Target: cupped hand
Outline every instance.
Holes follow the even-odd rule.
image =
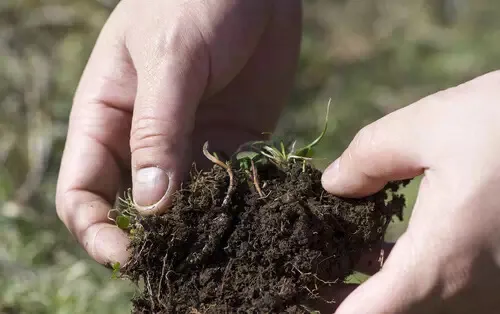
[[[118,194],[132,183],[134,200],[143,214],[160,213],[168,207],[169,197],[179,186],[194,159],[203,164],[202,144],[209,140],[211,150],[232,152],[245,141],[261,139],[262,133],[272,131],[292,86],[299,51],[301,31],[301,5],[299,0],[264,0],[152,1],[124,0],[119,3],[102,30],[83,75],[75,96],[70,118],[68,135],[61,166],[56,199],[58,215],[91,256],[97,261],[104,264],[127,261],[128,255],[126,249],[128,242],[126,235],[106,218]]]
[[[482,76],[458,86],[437,93],[390,114],[362,129],[339,159],[326,170],[323,176],[323,186],[330,192],[337,195],[356,197],[368,195],[380,189],[389,181],[409,178],[424,174],[418,196],[408,228],[396,244],[382,269],[352,293],[341,305],[336,313],[343,314],[368,313],[372,314],[449,313],[477,313],[488,314],[498,313],[500,302],[498,295],[500,287],[500,107],[497,102],[500,97],[500,72],[496,71]]]

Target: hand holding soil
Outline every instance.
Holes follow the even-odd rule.
[[[66,145],[61,166],[56,202],[59,216],[91,256],[100,263],[125,262],[128,257],[126,249],[128,240],[124,233],[109,222],[108,215],[116,197],[132,185],[135,201],[142,206],[145,214],[164,211],[173,193],[187,176],[194,159],[201,166],[211,164],[202,154],[202,144],[208,140],[213,150],[230,152],[246,141],[262,139],[262,133],[273,130],[292,86],[299,51],[300,37],[300,1],[281,0],[275,1],[170,1],[156,0],[145,3],[134,0],[124,0],[118,4],[102,31],[83,75],[74,99]]]
[[[408,229],[396,244],[381,271],[371,278],[345,300],[336,313],[343,314],[370,313],[374,314],[447,313],[459,314],[471,313],[494,314],[500,307],[498,293],[500,286],[500,200],[498,192],[500,188],[500,105],[498,107],[500,75],[498,71],[480,77],[459,86],[434,94],[389,115],[364,128],[355,138],[350,146],[323,176],[324,187],[333,194],[347,196],[365,196],[377,191],[390,180],[398,180],[424,174],[417,200]]]
[[[398,243],[381,271],[353,293],[340,307],[339,313],[492,313],[489,308],[498,308],[500,222],[496,192],[500,187],[498,153],[500,109],[495,105],[500,74],[492,73],[458,87],[431,96],[383,118],[361,131],[342,158],[323,175],[303,159],[290,156],[308,157],[307,150],[299,153],[293,145],[276,145],[251,151],[269,159],[261,164],[252,158],[244,165],[230,156],[214,155],[214,151],[231,154],[243,143],[262,139],[262,133],[272,131],[289,94],[298,57],[300,38],[300,1],[147,1],[124,0],[119,4],[100,35],[75,96],[58,185],[57,208],[60,217],[90,255],[101,264],[121,263],[123,274],[145,286],[134,302],[137,313],[285,312],[301,313],[320,308],[329,313],[353,287],[343,286],[343,279],[354,270],[376,272],[381,239],[392,216],[400,214],[405,199],[396,194],[400,180],[426,173],[409,229]],[[131,187],[132,216],[109,217],[116,197]],[[202,154],[206,140],[216,162]],[[198,169],[190,168],[194,160]]]
[[[201,169],[213,164],[202,154],[203,142],[208,141],[212,151],[234,152],[242,143],[263,139],[263,133],[273,130],[292,87],[300,46],[301,27],[300,0],[264,1],[148,1],[147,5],[141,1],[123,0],[117,7],[102,30],[75,95],[57,189],[57,211],[61,219],[89,254],[100,263],[126,265],[130,258],[127,248],[130,243],[129,235],[112,223],[109,214],[117,197],[132,186],[133,198],[138,210],[146,217],[164,212],[172,201],[174,193],[190,175],[192,160]],[[370,241],[353,249],[352,261],[342,268],[352,272],[352,264],[357,261],[361,271],[375,271],[380,249],[370,243],[380,239],[392,211],[381,212],[375,225],[368,221],[368,228],[382,226],[367,234]],[[201,246],[202,266],[209,254],[202,249],[208,243],[212,254],[225,242],[218,242],[232,226],[232,219],[241,213],[239,208],[215,221],[214,234],[199,232],[212,237]],[[313,186],[314,199],[331,200],[320,187],[320,172],[314,171],[304,187]],[[288,306],[296,295],[304,295],[304,291],[284,284],[279,288],[287,295],[287,301],[279,306]],[[172,272],[162,274],[164,255],[159,256],[159,290],[164,291]],[[287,263],[287,273],[296,276],[309,270]],[[325,228],[323,235],[328,235],[333,227],[325,224],[333,217],[325,217],[316,228]],[[314,254],[327,254],[329,249],[345,250],[353,247],[337,248],[329,246],[324,253],[312,247]],[[274,224],[264,235],[278,227],[289,233],[291,227]],[[332,295],[346,295],[342,284]],[[300,246],[293,244],[287,252],[295,254]],[[305,210],[303,206],[290,214],[292,218]],[[225,193],[225,181],[214,187]],[[192,221],[203,222],[210,217],[199,216]],[[305,233],[294,241],[306,241],[309,237]],[[368,246],[374,254],[360,256]],[[301,227],[310,232],[311,220]],[[251,191],[243,183],[237,191]],[[364,210],[372,210],[376,207],[372,201]],[[330,265],[337,266],[337,259],[329,258]],[[207,208],[207,213],[216,215],[219,211]],[[218,281],[206,276],[208,285]],[[382,193],[376,196],[379,206],[383,197]],[[155,298],[150,304],[164,305]],[[320,206],[317,214],[328,209]],[[254,298],[259,301],[263,296],[256,294]],[[312,273],[305,277],[311,283]],[[227,180],[219,173],[218,180]],[[313,258],[312,252],[304,261]],[[249,234],[260,234],[257,229]],[[155,233],[147,233],[152,236],[162,236]],[[278,290],[275,284],[270,292]],[[273,298],[268,304],[277,303]],[[298,257],[307,253],[304,249]],[[293,196],[288,202],[295,203]],[[262,180],[262,189],[267,192]],[[342,272],[335,274],[342,278]]]

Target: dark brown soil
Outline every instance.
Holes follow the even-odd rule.
[[[172,209],[162,216],[141,217],[134,223],[132,249],[133,259],[121,272],[141,286],[140,293],[133,299],[134,313],[310,313],[314,308],[310,308],[311,301],[324,301],[317,295],[324,287],[340,282],[353,272],[353,267],[363,251],[381,240],[393,215],[400,216],[405,202],[403,197],[395,193],[403,182],[390,183],[383,192],[361,200],[342,199],[328,194],[321,186],[321,172],[308,165],[304,171],[300,162],[282,171],[271,165],[259,172],[260,182],[265,198],[260,198],[248,176],[242,171],[235,170],[236,188],[228,207],[220,208],[226,194],[229,180],[225,170],[217,166],[207,172],[192,171],[191,179],[177,195]]]

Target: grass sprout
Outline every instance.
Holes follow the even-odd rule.
[[[293,161],[303,161],[303,169],[305,169],[305,162],[313,159],[313,149],[323,138],[326,133],[328,125],[328,120],[331,102],[331,98],[327,105],[326,116],[323,129],[319,136],[310,143],[300,149],[296,149],[296,140],[290,143],[280,140],[276,143],[263,141],[255,141],[250,144],[250,150],[244,150],[237,153],[235,157],[242,169],[250,169],[253,162],[257,165],[269,161],[279,166],[283,166]]]
[[[112,209],[108,213],[108,219],[115,223],[120,229],[125,230],[129,230],[131,226],[135,223],[139,214],[136,209],[135,204],[132,197],[132,192],[129,188],[125,193],[125,197],[118,197],[117,207]]]

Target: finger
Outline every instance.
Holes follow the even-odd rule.
[[[384,272],[380,272],[369,279],[348,295],[346,299],[340,305],[335,313],[338,314],[354,314],[361,313],[384,314],[402,314],[402,302],[404,305],[404,299],[408,297],[411,292],[406,288],[402,282],[389,273]]]
[[[324,188],[331,193],[339,196],[354,197],[366,196],[375,193],[384,187],[388,181],[406,179],[421,175],[425,167],[420,153],[422,144],[420,138],[424,131],[418,121],[420,106],[415,104],[394,112],[363,128],[355,137],[348,147],[337,160],[328,167],[323,174],[322,181]]]
[[[251,25],[261,27],[264,23],[253,24],[256,14],[246,15],[249,9],[245,6],[254,6],[249,2],[236,2],[228,9],[231,13],[226,14],[224,10],[207,10],[214,20],[206,21],[207,17],[200,17],[195,11],[189,14],[181,12],[170,19],[166,33],[151,30],[152,39],[148,39],[145,51],[143,44],[137,45],[144,32],[131,31],[127,36],[127,42],[138,76],[137,96],[135,101],[130,143],[132,158],[133,198],[139,211],[146,215],[164,212],[168,207],[173,193],[185,178],[192,160],[193,134],[198,106],[203,98],[223,88],[245,63],[258,40],[258,31],[252,39],[247,34]],[[212,43],[237,49],[234,58],[222,60],[220,55],[213,53]],[[212,29],[214,25],[222,28],[232,21],[232,25],[239,25],[236,29],[224,31]]]
[[[205,99],[198,109],[196,126],[193,135],[193,155],[199,169],[206,169],[212,165],[202,154],[195,154],[202,151],[203,144],[208,140],[213,151],[224,152],[228,155],[237,150],[243,143],[268,139],[268,133],[274,130],[279,119],[280,114],[285,106],[294,82],[294,76],[300,52],[301,24],[301,0],[279,0],[270,2],[262,1],[239,2],[248,5],[262,6],[270,4],[275,7],[270,14],[271,9],[257,8],[259,12],[247,14],[243,17],[238,16],[234,19],[240,22],[245,18],[253,18],[253,21],[245,23],[251,30],[247,31],[245,36],[240,36],[240,41],[231,49],[232,55],[245,56],[252,54],[239,72],[224,89]],[[228,67],[227,49],[222,49],[223,45],[217,44],[218,49],[219,63]],[[222,82],[227,82],[231,74],[226,71],[226,75],[218,75]],[[260,33],[256,48],[248,47]],[[212,86],[212,92],[218,86]],[[273,16],[267,20],[265,16]],[[254,37],[250,41],[247,37]],[[217,68],[214,64],[211,69]],[[233,29],[228,25],[227,29]]]
[[[208,76],[208,67],[207,52],[203,45],[203,39],[195,31],[185,26],[183,34],[162,45],[164,49],[175,50],[176,54],[172,55],[164,51],[146,54],[144,60],[140,57],[133,57],[138,76],[137,96],[135,100],[130,141],[132,164],[133,197],[138,209],[144,214],[153,214],[166,208],[168,197],[179,185],[184,174],[179,171],[187,168],[190,156],[191,134],[194,125],[196,108],[203,94]],[[183,41],[185,37],[189,38],[189,42]],[[131,53],[140,54],[132,49]]]
[[[120,177],[123,168],[129,168],[130,156],[128,144],[131,120],[130,110],[135,94],[135,76],[120,35],[123,31],[118,19],[122,5],[118,5],[101,32],[98,40],[83,74],[77,91],[75,95],[70,119],[67,140],[62,159],[57,188],[56,203],[57,212],[60,218],[85,249],[97,262],[104,263],[123,262],[127,257],[126,249],[128,241],[126,235],[112,224],[108,217],[108,213],[113,204],[120,185]]]
[[[312,310],[317,311],[320,313],[330,313],[336,309],[353,291],[359,287],[359,283],[348,283],[341,282],[323,287],[318,292],[318,296],[307,303],[306,306]],[[355,268],[356,271],[371,275],[380,270],[382,260],[380,256],[387,257],[389,252],[392,248],[394,244],[386,243],[381,243],[380,245],[365,253]],[[381,252],[386,252],[382,254]]]
[[[400,240],[394,248],[391,254],[386,265],[377,273],[363,283],[356,289],[344,300],[335,313],[340,314],[370,313],[377,314],[398,314],[425,313],[420,311],[414,312],[418,309],[421,310],[420,300],[424,299],[423,296],[428,292],[427,283],[418,280],[419,275],[416,270],[416,266],[409,255],[409,251],[407,241]],[[426,276],[421,275],[422,278]]]
[[[126,234],[108,220],[107,215],[111,207],[109,202],[92,193],[83,191],[70,191],[65,196],[66,205],[70,206],[74,210],[64,213],[64,219],[67,224],[84,248],[93,259],[102,264],[108,265],[117,262],[123,265],[128,261],[129,257],[127,250],[129,240]]]
[[[432,241],[437,236],[433,234],[434,226],[429,226],[428,221],[437,218],[433,213],[437,213],[444,205],[441,198],[435,196],[431,192],[437,188],[445,188],[430,183],[427,179],[421,183],[420,192],[414,207],[415,215],[409,228],[398,240],[392,249],[381,270],[371,277],[344,300],[336,313],[341,314],[367,313],[380,314],[402,314],[425,313],[430,306],[425,300],[433,300],[432,296],[436,294],[435,288],[439,286],[437,272],[439,270],[437,258],[441,252],[433,252]],[[420,216],[425,211],[426,217]]]

